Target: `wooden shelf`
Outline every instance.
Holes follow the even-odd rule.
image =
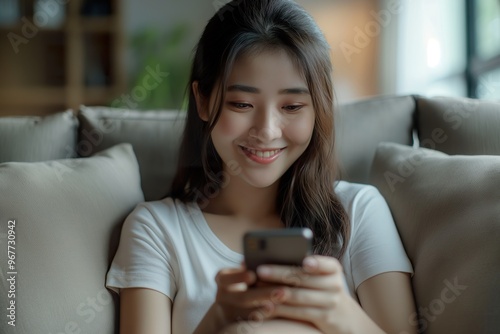
[[[23,30],[24,24],[22,23],[18,23],[16,24],[4,26],[0,26],[0,31],[4,34],[8,34],[9,32],[13,32],[17,34],[20,34],[20,36],[23,36],[22,28]],[[35,26],[39,32],[49,31],[50,32],[58,32],[66,30],[66,26],[67,24],[66,22],[61,25],[61,26],[57,27],[37,26]],[[31,19],[30,22],[32,22]]]
[[[97,17],[89,18],[91,17],[81,18],[80,21],[81,27],[84,32],[114,32],[118,29],[117,18],[115,17]]]
[[[3,88],[0,88],[0,106],[5,107],[23,106],[24,107],[31,106],[35,107],[40,106],[48,106],[55,105],[59,106],[65,104],[66,88],[64,87],[35,87]]]
[[[86,104],[101,105],[108,105],[113,101],[111,100],[119,95],[119,87],[87,87],[84,91],[84,99]]]
[[[124,54],[125,42],[122,15],[122,2],[118,0],[108,0],[111,14],[102,16],[95,15],[89,16],[82,15],[85,0],[73,0],[66,3],[66,16],[63,23],[58,27],[37,27],[37,32],[29,38],[24,35],[26,19],[33,24],[33,8],[35,0],[25,0],[23,4],[22,20],[15,24],[0,27],[0,34],[5,36],[11,32],[25,39],[14,48],[9,38],[1,38],[0,46],[0,115],[11,114],[15,112],[23,115],[30,114],[37,115],[69,109],[77,109],[79,105],[108,104],[122,93],[126,86],[126,80],[124,66]],[[90,11],[96,15],[94,8]]]
[[[117,24],[118,18],[114,17],[84,17],[66,20],[65,22],[58,27],[36,26],[36,27],[39,32],[48,31],[56,31],[56,32],[69,30],[73,28],[86,32],[115,32],[120,29]],[[0,32],[7,34],[7,33],[12,32],[22,35],[22,30],[25,24],[19,23],[11,25],[5,26],[0,26]]]

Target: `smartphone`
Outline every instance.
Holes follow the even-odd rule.
[[[264,264],[275,264],[301,266],[305,257],[312,254],[312,244],[313,232],[308,228],[283,228],[285,229],[251,231],[246,233],[243,238],[244,257],[247,269],[255,271],[258,266]]]

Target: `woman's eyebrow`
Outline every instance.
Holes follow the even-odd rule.
[[[236,85],[232,85],[227,88],[227,92],[233,92],[237,91],[249,93],[260,94],[261,90],[255,87],[248,86],[239,84],[234,84]],[[301,87],[296,87],[292,88],[289,88],[283,89],[278,92],[280,95],[285,94],[296,94],[294,95],[310,94],[309,90],[307,88]]]
[[[309,90],[307,88],[299,87],[295,87],[297,88],[292,88],[284,89],[279,91],[279,94],[292,94],[299,95],[306,94],[310,94]]]
[[[261,91],[257,88],[249,86],[237,84],[233,85],[232,85],[227,88],[227,92],[232,92],[237,91],[250,93],[259,94],[260,92]]]

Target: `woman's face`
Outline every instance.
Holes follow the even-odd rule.
[[[311,139],[315,121],[315,113],[307,84],[285,51],[261,52],[261,53],[240,57],[235,63],[227,81],[226,94],[219,119],[211,135],[213,143],[224,164],[224,170],[232,173],[236,171],[241,178],[250,185],[261,188],[274,184],[301,155],[306,149]]]

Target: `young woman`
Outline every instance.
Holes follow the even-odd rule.
[[[236,0],[226,5],[209,21],[196,49],[190,82],[189,106],[177,173],[173,182],[171,197],[138,205],[124,222],[120,245],[107,277],[107,286],[121,294],[121,333],[306,333],[417,333],[411,320],[415,310],[410,281],[412,268],[400,241],[387,205],[376,189],[370,186],[337,181],[334,151],[333,89],[328,45],[313,19],[292,0]],[[302,269],[273,265],[260,266],[256,274],[244,269],[241,237],[248,230],[308,227],[314,232],[314,255],[305,259]]]

